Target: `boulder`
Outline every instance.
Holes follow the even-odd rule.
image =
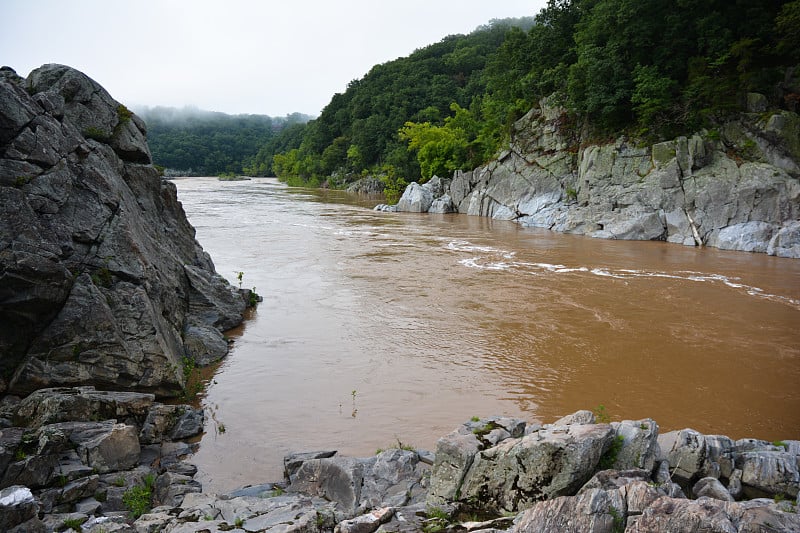
[[[800,258],[800,221],[788,221],[779,229],[775,232],[768,245],[766,251],[769,255],[790,258]]]
[[[182,440],[199,434],[203,431],[204,415],[202,409],[196,409],[189,405],[169,405],[159,404],[152,407],[148,412],[147,419],[143,422],[139,437],[142,444],[159,443],[166,439],[171,440]]]
[[[291,483],[294,479],[294,475],[304,462],[315,459],[323,459],[330,458],[336,455],[338,451],[332,450],[328,451],[296,452],[286,455],[283,460],[284,468],[284,477]]]
[[[744,493],[751,497],[784,495],[785,496],[796,497],[800,491],[800,473],[797,468],[800,463],[800,456],[786,451],[765,451],[750,451],[742,453],[736,457],[736,467],[742,471],[741,483]]]
[[[536,502],[566,495],[574,495],[591,477],[597,469],[601,458],[611,446],[614,439],[614,430],[607,424],[586,424],[582,425],[551,426],[517,439],[508,439],[493,447],[478,452],[465,475],[456,499],[476,507],[481,510],[499,513],[503,511],[518,511],[529,507]]]
[[[87,440],[78,441],[78,454],[82,456],[85,464],[100,473],[113,471],[126,470],[135,466],[139,460],[140,446],[137,435],[137,429],[133,426],[122,424],[113,424],[109,430],[104,430]]]
[[[451,197],[447,194],[442,195],[442,196],[435,198],[432,202],[428,212],[434,214],[443,214],[452,213],[456,210]]]
[[[456,430],[438,440],[431,477],[428,501],[432,506],[437,506],[446,501],[454,501],[458,499],[465,476],[471,466],[476,455],[480,450],[484,449],[484,445],[472,431],[466,423]]]
[[[0,490],[0,530],[8,532],[13,531],[28,531],[33,532],[46,530],[38,519],[37,515],[39,508],[29,488],[22,486],[11,486]]]
[[[433,194],[430,189],[413,182],[407,186],[402,196],[398,202],[396,207],[397,211],[406,212],[424,213],[428,211],[432,204],[433,200]]]
[[[658,425],[653,419],[633,421],[628,420],[611,424],[615,431],[615,438],[619,439],[620,446],[611,468],[622,469],[637,468],[652,472],[655,467],[657,457],[660,452],[658,442]]]
[[[707,497],[723,501],[734,501],[734,499],[725,487],[718,479],[711,477],[701,478],[693,487],[692,492],[696,498]]]
[[[291,477],[291,483],[287,489],[291,492],[299,492],[337,502],[347,517],[351,518],[373,508],[389,506],[399,507],[420,501],[424,496],[422,483],[427,469],[420,461],[416,452],[397,449],[390,449],[371,458],[361,459],[338,457],[305,460]]]

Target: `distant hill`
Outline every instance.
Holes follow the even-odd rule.
[[[242,174],[257,152],[268,143],[286,127],[307,122],[311,117],[297,113],[282,117],[271,117],[264,115],[229,115],[225,113],[206,111],[195,108],[143,107],[134,110],[145,121],[148,129],[147,136],[154,163],[172,170],[199,174],[216,175],[225,172]]]

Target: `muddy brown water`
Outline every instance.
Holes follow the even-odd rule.
[[[226,183],[213,178],[176,179],[179,197],[204,249],[212,255],[218,271],[235,285],[240,271],[244,287],[254,287],[265,299],[242,327],[227,334],[234,339],[233,350],[210,379],[202,400],[207,415],[206,430],[193,461],[201,468],[198,478],[209,492],[282,479],[282,458],[287,452],[337,448],[341,454],[365,456],[400,442],[433,450],[437,439],[473,416],[508,415],[546,423],[576,410],[603,407],[612,419],[655,418],[662,431],[690,427],[702,432],[769,439],[800,439],[800,261],[653,242],[608,241],[523,228],[514,223],[460,215],[426,215],[372,212],[375,201],[336,191],[289,188],[269,178]]]

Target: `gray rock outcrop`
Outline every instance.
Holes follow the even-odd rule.
[[[751,439],[736,440],[685,430],[658,435],[658,425],[651,419],[598,424],[592,412],[580,411],[543,426],[508,417],[473,418],[439,441],[433,462],[427,452],[393,448],[368,458],[339,457],[334,451],[294,453],[284,457],[285,480],[245,487],[223,494],[206,494],[193,478],[198,469],[179,459],[191,450],[185,443],[164,440],[182,425],[180,414],[190,406],[168,406],[152,402],[143,417],[135,397],[97,397],[97,391],[78,389],[71,396],[102,400],[105,410],[116,403],[131,425],[110,420],[53,423],[31,428],[10,427],[0,430],[0,523],[9,531],[62,531],[79,523],[83,531],[192,533],[234,531],[261,533],[281,531],[351,533],[440,531],[609,533],[654,531],[773,532],[788,533],[800,530],[800,518],[794,497],[800,484],[786,468],[800,460],[800,441],[767,442]],[[50,411],[57,404],[81,413],[81,402],[69,402],[69,390],[55,389],[38,393]],[[132,515],[131,495],[146,493],[145,505]],[[8,420],[16,418],[12,410],[30,409],[21,402],[1,413]],[[103,443],[117,437],[131,444],[105,447]],[[772,498],[753,498],[755,486],[762,494],[774,490]],[[690,500],[674,481],[685,483]],[[731,491],[738,478],[745,489]]]
[[[228,352],[221,331],[239,324],[246,301],[215,271],[210,257],[200,247],[177,199],[175,185],[162,179],[152,165],[143,122],[86,75],[63,65],[44,65],[22,80],[8,67],[0,71],[0,229],[0,392],[27,394],[43,387],[89,385],[112,390],[135,390],[175,396],[184,385],[182,358],[187,352],[203,364]]]
[[[687,245],[707,245],[723,249],[765,253],[783,257],[800,258],[800,116],[790,111],[746,113],[721,125],[717,131],[705,131],[643,148],[622,137],[611,144],[586,144],[562,110],[545,99],[515,124],[509,148],[487,165],[468,172],[457,171],[438,194],[429,201],[425,185],[410,184],[396,210],[424,212],[436,205],[435,212],[447,212],[448,206],[458,213],[516,221],[523,225],[608,239],[661,240]]]

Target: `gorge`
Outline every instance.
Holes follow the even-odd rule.
[[[65,530],[78,522],[83,531],[376,531],[410,531],[478,522],[472,530],[551,531],[583,516],[599,531],[658,531],[670,524],[715,524],[715,531],[741,530],[754,524],[790,532],[798,527],[797,364],[798,262],[767,255],[558,235],[488,217],[376,213],[368,202],[342,192],[287,188],[271,179],[223,183],[211,178],[164,181],[150,165],[144,125],[91,79],[68,67],[49,64],[23,80],[5,68],[0,81],[2,232],[2,361],[6,396],[2,402],[0,524],[7,531]],[[223,357],[232,338],[234,349],[208,384],[204,408],[159,402],[184,389],[184,356],[204,364]],[[240,322],[248,297],[217,273],[189,223],[226,277],[257,288],[266,298],[241,331],[222,333]],[[357,446],[346,455],[368,454],[395,441],[398,448],[367,458],[288,454],[299,449]],[[796,214],[792,183],[782,175],[776,198]],[[459,509],[468,514],[511,515],[489,523],[459,517]],[[219,479],[214,463],[224,475],[235,467],[253,477]],[[148,494],[142,514],[131,509],[132,496]],[[481,200],[485,214],[497,215],[503,208]],[[183,441],[206,430],[199,447]],[[577,409],[604,404],[597,415]],[[193,453],[201,471],[182,459]],[[515,469],[521,464],[542,479]],[[217,494],[202,493],[201,480]],[[479,191],[496,183],[477,181]]]

